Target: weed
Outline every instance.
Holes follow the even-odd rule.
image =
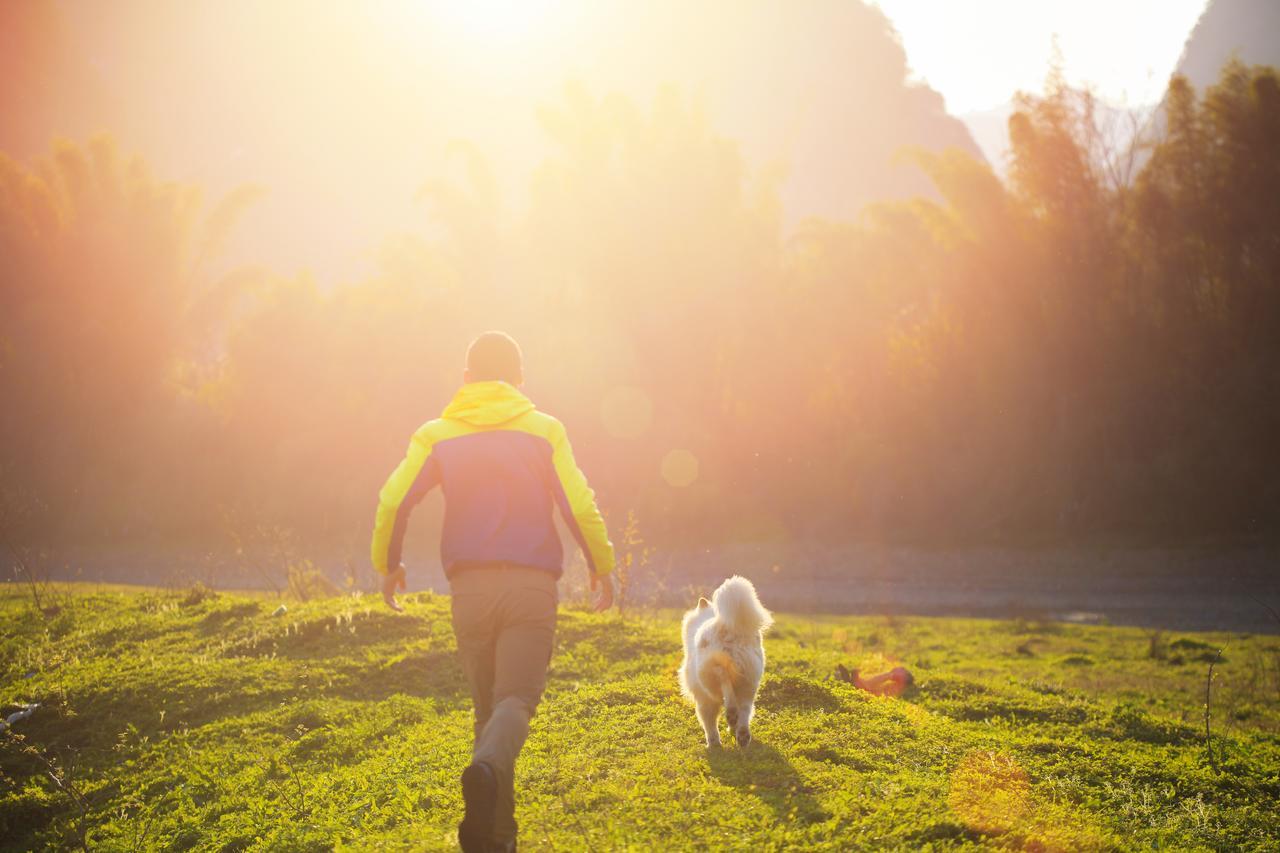
[[[201,582],[198,581],[187,590],[180,603],[184,607],[192,607],[217,598],[217,593]]]
[[[1169,658],[1169,645],[1164,636],[1163,632],[1159,630],[1155,630],[1148,633],[1148,646],[1147,657],[1153,660],[1164,661]]]

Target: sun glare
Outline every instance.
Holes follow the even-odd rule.
[[[912,0],[876,0],[899,32],[913,70],[946,98],[948,110],[954,113],[988,109],[1008,102],[1015,90],[1039,92],[1054,56],[1055,42],[1069,83],[1093,85],[1105,99],[1139,106],[1158,99],[1178,59],[1186,37],[1205,7],[1207,0],[1134,0],[1118,4],[1110,0],[1079,0],[1071,4],[1012,0],[973,0],[967,3]],[[978,55],[988,56],[988,61],[974,61]]]
[[[552,10],[551,4],[537,0],[434,0],[424,5],[425,11],[459,36],[473,40],[504,44],[522,41],[536,36]]]

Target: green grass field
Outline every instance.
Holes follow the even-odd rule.
[[[595,616],[563,611],[549,686],[518,771],[522,849],[1147,849],[1277,849],[1280,820],[1280,636],[1153,634],[1138,629],[927,618],[781,616],[765,643],[770,665],[759,697],[753,745],[709,753],[677,687],[679,613]],[[223,850],[450,849],[461,807],[457,778],[469,757],[470,713],[465,683],[453,653],[447,598],[418,593],[399,617],[368,596],[288,604],[288,614],[273,617],[277,602],[259,597],[73,589],[59,595],[60,613],[44,618],[17,586],[0,586],[0,713],[20,702],[40,702],[34,714],[0,737],[0,847],[11,849],[88,847],[106,850],[193,849]],[[827,677],[838,662],[875,671],[901,662],[914,672],[918,685],[899,700],[876,698]],[[1212,693],[1213,767],[1204,742],[1204,691],[1209,662],[1224,645]]]

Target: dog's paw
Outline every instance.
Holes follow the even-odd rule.
[[[735,738],[739,747],[746,747],[751,741],[751,736],[749,728],[746,726],[735,729]]]
[[[725,711],[725,718],[730,730],[736,731],[738,724],[739,714],[737,709],[733,707],[728,707]]]

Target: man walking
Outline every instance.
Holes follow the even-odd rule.
[[[476,716],[472,762],[461,775],[465,814],[458,831],[463,851],[515,850],[517,827],[514,817],[514,766],[544,688],[553,642],[563,551],[551,516],[555,506],[586,556],[597,612],[612,605],[614,552],[591,489],[575,461],[562,423],[539,410],[517,389],[523,382],[522,353],[513,339],[497,331],[476,337],[467,351],[463,385],[441,416],[415,431],[405,457],[380,491],[371,551],[374,568],[384,576],[383,597],[393,610],[402,610],[394,595],[406,585],[401,551],[408,515],[431,488],[440,484],[446,501],[440,554],[452,592],[452,621],[459,654],[470,685]]]

